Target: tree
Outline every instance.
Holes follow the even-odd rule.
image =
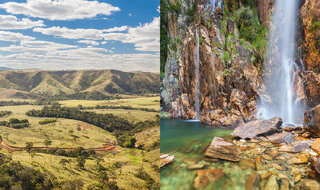
[[[33,146],[33,142],[26,142],[26,150],[29,154],[30,153]]]
[[[77,159],[77,165],[78,165],[80,169],[84,169],[84,166],[86,161],[84,157],[82,156],[78,156]]]
[[[51,140],[47,140],[47,138],[44,142],[45,146],[47,147],[51,145],[52,143],[52,141]]]
[[[134,148],[135,146],[136,141],[135,137],[129,137],[129,138],[123,145],[124,147],[129,148]]]
[[[0,134],[0,142],[2,142],[2,136]]]
[[[66,159],[61,159],[59,163],[65,167],[66,164],[70,162]]]

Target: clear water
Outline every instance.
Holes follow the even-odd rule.
[[[303,120],[304,106],[300,98],[296,93],[295,84],[296,77],[299,67],[295,61],[296,51],[296,38],[297,24],[298,6],[299,0],[276,0],[275,8],[270,33],[267,58],[265,65],[265,74],[263,78],[267,95],[259,94],[261,98],[261,101],[258,105],[257,117],[260,119],[269,119],[273,117],[281,117],[285,124],[301,124]]]
[[[160,149],[161,153],[169,153],[175,155],[175,162],[161,168],[160,174],[161,176],[160,181],[162,190],[184,190],[193,189],[193,182],[197,174],[196,170],[188,170],[186,160],[197,160],[197,163],[205,163],[207,168],[223,168],[225,175],[225,177],[213,184],[209,184],[205,189],[231,189],[229,190],[245,189],[245,183],[247,176],[253,171],[247,170],[242,170],[237,163],[234,163],[226,161],[220,161],[213,163],[205,162],[204,152],[211,142],[214,137],[223,137],[227,138],[233,130],[213,128],[202,124],[198,122],[188,122],[181,120],[161,119],[160,130],[160,136],[161,140]],[[228,183],[234,184],[232,186]]]

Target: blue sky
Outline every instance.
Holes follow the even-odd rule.
[[[159,30],[160,19],[159,18],[159,0],[58,0],[20,0],[12,1],[5,0],[0,2],[0,67],[8,67],[16,69],[31,69],[58,70],[81,69],[116,69],[126,71],[142,71],[159,72],[159,45],[160,41]]]

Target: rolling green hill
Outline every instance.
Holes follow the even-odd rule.
[[[106,96],[113,96],[119,94],[152,94],[159,93],[160,78],[159,74],[139,72],[130,73],[114,70],[90,70],[86,71],[0,71],[0,89],[2,92],[0,98],[30,98],[32,99],[42,97],[68,97],[74,99],[96,99],[100,97],[103,99]]]

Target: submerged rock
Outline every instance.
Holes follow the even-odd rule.
[[[275,175],[271,175],[268,179],[268,180],[264,188],[264,190],[279,190],[279,186]]]
[[[261,179],[259,174],[255,172],[256,173],[252,173],[248,178],[245,184],[246,190],[259,190],[259,183]]]
[[[318,190],[320,189],[320,185],[319,182],[315,181],[317,180],[308,179],[304,179],[297,185],[296,189],[311,190]]]
[[[225,141],[223,138],[218,137],[214,137],[210,145],[207,149],[205,153],[205,156],[212,158],[223,159],[223,160],[238,161],[240,160],[239,156],[240,152],[237,148],[236,145],[230,142]]]
[[[309,159],[307,155],[305,154],[297,154],[299,155],[295,155],[291,156],[287,162],[289,164],[300,164],[307,163]]]
[[[203,164],[194,164],[190,165],[186,168],[189,170],[195,170],[202,169],[207,165]]]
[[[250,139],[255,138],[261,135],[265,135],[274,133],[277,131],[278,131],[282,124],[282,122],[281,118],[274,118],[270,120],[259,120],[251,121],[236,128],[231,135],[237,137],[239,137],[243,139]]]
[[[219,169],[213,169],[197,170],[197,176],[194,180],[194,187],[197,188],[202,188],[206,187],[209,183],[214,182],[217,180],[218,180],[224,176],[224,174],[223,170],[218,168]]]

